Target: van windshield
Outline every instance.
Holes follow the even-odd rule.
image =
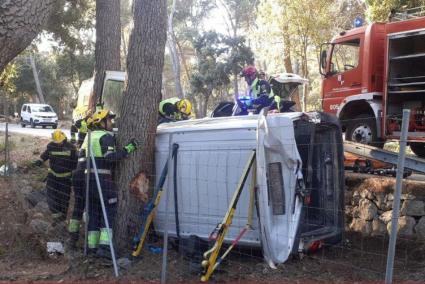
[[[32,111],[35,112],[53,112],[52,108],[49,106],[32,106]]]
[[[104,85],[104,89],[103,91],[102,98],[104,105],[105,108],[110,110],[119,116],[120,116],[120,112],[122,101],[122,96],[124,88],[124,81],[108,80],[107,80]]]

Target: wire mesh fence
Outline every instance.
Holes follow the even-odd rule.
[[[127,234],[121,235],[114,229],[123,217],[117,210],[118,199],[114,191],[129,191],[129,186],[117,185],[114,170],[119,161],[93,155],[92,164],[87,168],[87,152],[75,157],[59,154],[63,161],[80,164],[79,173],[74,170],[72,175],[56,176],[69,170],[65,164],[63,172],[57,168],[55,173],[48,172],[48,160],[40,169],[47,174],[46,186],[42,189],[40,202],[47,204],[51,229],[45,241],[59,241],[65,245],[65,255],[70,251],[82,253],[74,261],[83,262],[87,258],[102,262],[93,249],[102,244],[108,249],[111,238],[115,247],[118,274],[123,279],[176,282],[181,281],[199,282],[210,266],[214,268],[208,279],[201,280],[216,281],[382,281],[385,275],[395,180],[389,176],[370,176],[344,171],[343,142],[337,126],[331,121],[288,115],[285,119],[257,121],[257,117],[207,120],[203,123],[184,122],[174,129],[172,124],[161,127],[157,134],[155,167],[155,174],[147,177],[150,182],[148,201],[135,211],[129,211],[126,217],[138,221],[127,228]],[[399,281],[423,279],[425,223],[423,181],[406,181],[403,188],[394,268],[394,280]],[[108,217],[113,237],[107,238],[109,231],[104,221],[104,212]],[[70,242],[78,231],[77,246],[69,246]],[[134,253],[140,240],[144,242],[139,255]],[[105,268],[113,278],[113,267],[109,266]],[[99,220],[95,227],[91,227],[90,219]],[[103,196],[103,211],[99,191]],[[85,231],[85,220],[90,226]],[[88,255],[83,255],[84,246]]]

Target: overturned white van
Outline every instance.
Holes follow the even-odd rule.
[[[155,223],[156,230],[161,233],[167,229],[170,236],[176,236],[177,230],[182,238],[194,235],[206,240],[225,214],[240,177],[252,151],[256,151],[256,204],[252,229],[247,232],[240,241],[239,245],[261,247],[265,258],[271,266],[285,262],[290,254],[316,247],[325,242],[337,242],[341,240],[343,229],[344,172],[343,163],[343,146],[340,126],[338,120],[326,114],[317,113],[292,113],[216,118],[209,118],[164,124],[158,127],[156,143],[156,172],[160,173],[169,156],[171,147],[178,145],[176,167],[168,175],[165,187],[167,192],[161,200],[156,216]],[[233,221],[224,241],[230,242],[234,240],[242,228],[246,225],[249,213],[249,189],[253,180],[249,177],[241,194]],[[177,194],[175,197],[173,181],[175,181]],[[166,208],[166,194],[170,197]],[[179,217],[176,223],[175,213]]]

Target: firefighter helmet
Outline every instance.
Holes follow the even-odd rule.
[[[114,113],[107,109],[103,109],[101,110],[97,110],[93,115],[91,119],[91,124],[93,125],[97,125],[102,121],[107,118],[114,118],[116,115]]]
[[[241,77],[252,77],[250,76],[255,75],[257,74],[257,70],[255,66],[251,65],[249,65],[245,67],[244,68],[241,73]]]
[[[190,101],[186,99],[183,99],[177,102],[177,107],[180,112],[186,114],[186,115],[190,115],[191,113],[192,105]]]
[[[57,129],[55,130],[54,130],[52,134],[52,138],[53,142],[58,143],[58,144],[64,142],[62,141],[66,140],[66,136],[62,130],[58,129]]]

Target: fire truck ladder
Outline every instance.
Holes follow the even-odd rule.
[[[353,142],[349,141],[344,141],[344,151],[360,156],[367,158],[376,160],[395,165],[397,165],[398,153],[393,152],[367,145]],[[416,172],[425,173],[425,160],[417,157],[406,155],[405,162],[405,168],[411,169],[411,170]]]
[[[391,11],[391,13],[389,16],[390,21],[393,22],[406,20],[413,19],[425,16],[425,6],[418,6],[420,7],[408,8],[410,9],[405,9],[402,11]]]

